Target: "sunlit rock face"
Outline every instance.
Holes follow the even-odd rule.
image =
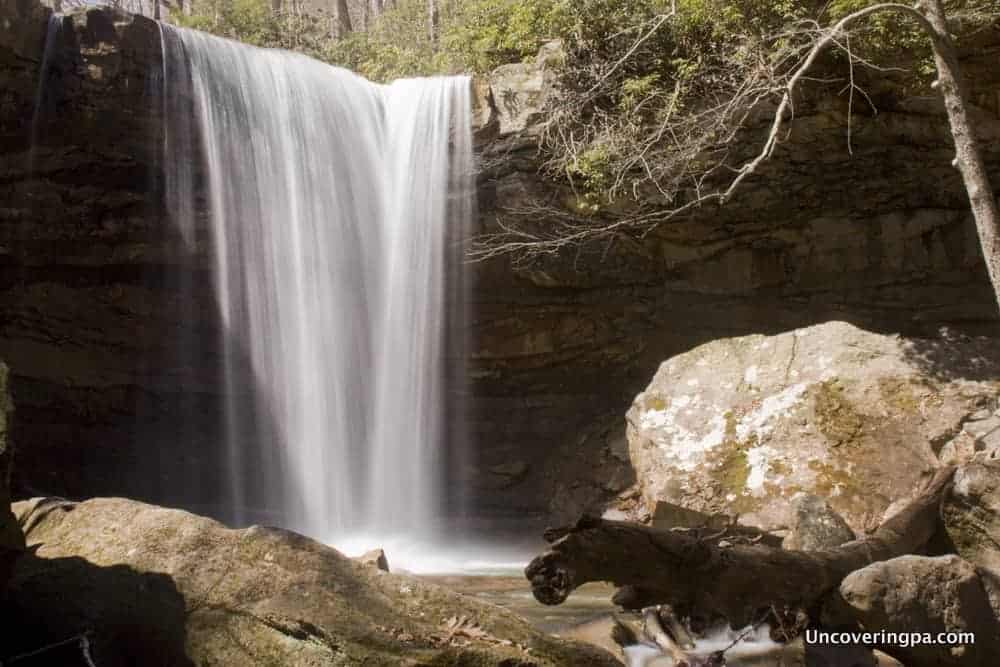
[[[1000,397],[1000,346],[994,340],[961,338],[925,340],[875,334],[840,321],[774,335],[716,340],[664,362],[646,390],[637,396],[627,417],[630,454],[647,504],[663,500],[702,511],[738,516],[742,522],[769,529],[793,525],[795,498],[802,492],[821,496],[858,532],[877,526],[891,501],[911,496],[937,464],[941,448],[959,434],[964,423]]]

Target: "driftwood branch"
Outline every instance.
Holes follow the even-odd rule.
[[[553,540],[548,550],[534,559],[525,570],[536,598],[546,605],[560,604],[578,587],[591,581],[605,581],[640,592],[642,599],[728,619],[733,626],[748,624],[759,618],[761,610],[781,610],[780,613],[814,609],[849,573],[876,562],[920,551],[938,529],[940,504],[954,473],[953,467],[939,470],[919,495],[900,512],[883,523],[872,535],[834,548],[812,552],[794,551],[754,544],[720,544],[679,531],[659,530],[637,524],[584,517],[571,527],[546,533]]]

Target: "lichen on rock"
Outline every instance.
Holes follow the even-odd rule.
[[[940,443],[960,431],[968,416],[1000,395],[993,378],[1000,369],[1000,350],[988,340],[952,341],[947,348],[934,342],[873,333],[839,321],[774,335],[715,340],[664,362],[646,390],[637,396],[627,417],[630,456],[647,506],[668,502],[704,512],[739,515],[742,522],[770,530],[788,526],[794,521],[793,499],[799,492],[822,496],[856,533],[876,525],[892,499],[910,496],[931,469],[939,465]],[[982,361],[973,373],[961,361],[972,356]],[[927,357],[926,350],[934,350],[933,363]]]

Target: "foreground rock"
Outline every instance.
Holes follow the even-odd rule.
[[[937,453],[960,432],[963,423],[994,403],[1000,391],[994,378],[1000,377],[1000,348],[988,339],[911,340],[872,333],[843,322],[832,322],[768,337],[758,335],[713,341],[663,363],[647,389],[637,396],[627,416],[630,455],[648,507],[662,500],[705,512],[740,516],[742,522],[771,530],[794,523],[793,499],[800,491],[825,498],[856,532],[874,527],[892,500],[909,497],[939,462]]]
[[[953,487],[943,507],[943,517],[946,531],[956,550],[963,558],[977,567],[990,598],[995,613],[1000,617],[1000,460],[984,457],[957,470]]]
[[[870,565],[849,575],[840,585],[840,596],[852,615],[866,631],[877,632],[915,633],[974,632],[975,643],[954,646],[921,643],[910,647],[896,646],[882,647],[911,667],[955,665],[968,667],[995,664],[1000,660],[1000,624],[990,608],[982,583],[973,566],[953,554],[940,557],[906,556]]]
[[[377,548],[368,551],[358,558],[358,562],[385,572],[389,572],[390,570],[387,557],[383,549]]]
[[[15,609],[3,631],[16,641],[13,652],[25,651],[87,631],[95,663],[101,666],[147,664],[150,655],[169,665],[506,665],[616,665],[617,661],[597,648],[581,647],[539,634],[513,614],[432,585],[357,563],[310,539],[278,529],[256,527],[232,531],[207,518],[120,499],[97,499],[77,504],[36,500],[17,503],[13,508],[24,525],[33,553],[20,559],[10,586]]]
[[[0,594],[4,590],[14,561],[23,549],[24,541],[19,527],[10,509],[10,491],[9,486],[12,458],[12,446],[7,437],[9,420],[12,412],[12,407],[7,388],[8,368],[0,361]]]

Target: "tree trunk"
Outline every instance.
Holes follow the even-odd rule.
[[[646,605],[654,601],[708,616],[723,616],[735,627],[759,620],[761,610],[775,609],[781,611],[812,610],[850,573],[869,564],[919,551],[939,527],[939,505],[950,484],[954,468],[940,469],[920,495],[868,537],[830,549],[812,552],[790,551],[758,544],[725,544],[718,534],[709,540],[684,531],[658,530],[635,524],[585,517],[572,527],[547,532],[546,537],[551,543],[550,549],[534,559],[525,570],[536,598],[545,605],[561,604],[574,589],[588,582],[601,581],[641,589]]]
[[[429,40],[432,44],[436,43],[439,23],[439,10],[437,0],[427,0],[427,4],[428,36]]]
[[[341,39],[351,33],[353,29],[350,16],[347,0],[335,0],[334,7],[334,36]]]
[[[967,96],[964,82],[961,77],[955,48],[948,30],[945,13],[941,0],[922,0],[920,7],[932,28],[931,37],[938,78],[938,86],[943,97],[956,150],[955,165],[961,172],[969,199],[990,280],[997,300],[1000,306],[1000,217],[995,196],[981,155],[966,104]]]

